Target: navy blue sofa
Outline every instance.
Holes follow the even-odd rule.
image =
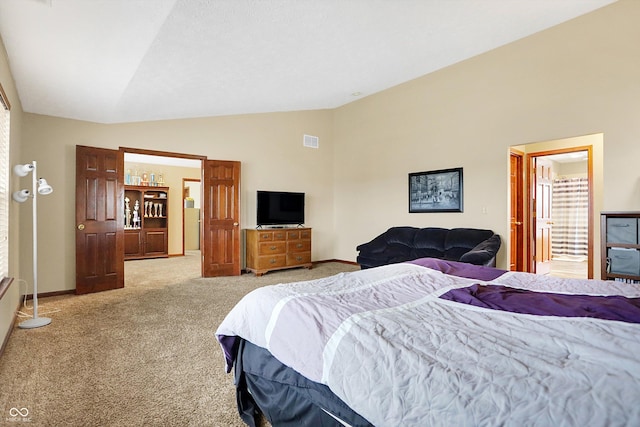
[[[370,241],[357,246],[356,250],[358,251],[357,262],[363,269],[428,257],[494,267],[496,262],[496,255],[501,245],[501,237],[490,230],[467,228],[459,228],[449,229],[433,227],[421,228],[404,226],[400,227],[393,227]]]

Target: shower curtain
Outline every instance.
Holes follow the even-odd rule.
[[[553,181],[552,194],[552,216],[553,220],[552,237],[552,258],[562,258],[576,260],[585,260],[588,254],[588,199],[589,191],[587,178],[558,178]]]

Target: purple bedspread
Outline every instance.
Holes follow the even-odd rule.
[[[449,275],[486,281],[494,280],[508,271],[490,267],[480,266],[454,261],[449,261],[433,258],[422,258],[407,262],[409,263],[433,269]]]
[[[621,296],[608,296],[561,294],[532,291],[495,285],[482,285],[476,284],[469,287],[454,289],[447,292],[439,298],[485,308],[518,313],[549,316],[578,317],[587,317],[635,323],[640,323],[640,298],[629,298]]]

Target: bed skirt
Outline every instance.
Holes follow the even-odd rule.
[[[257,427],[260,412],[273,426],[282,427],[316,426],[323,427],[345,426],[362,427],[373,427],[370,423],[350,408],[324,385],[311,381],[280,362],[266,350],[242,339],[239,346],[235,369],[235,376],[237,404],[240,415],[244,422],[251,427]]]

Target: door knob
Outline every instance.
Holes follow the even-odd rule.
[[[85,225],[81,223],[82,224],[80,224],[77,226],[78,230],[82,230],[81,231],[85,229]]]
[[[233,224],[234,226],[238,226],[240,224],[238,222],[234,222]]]

